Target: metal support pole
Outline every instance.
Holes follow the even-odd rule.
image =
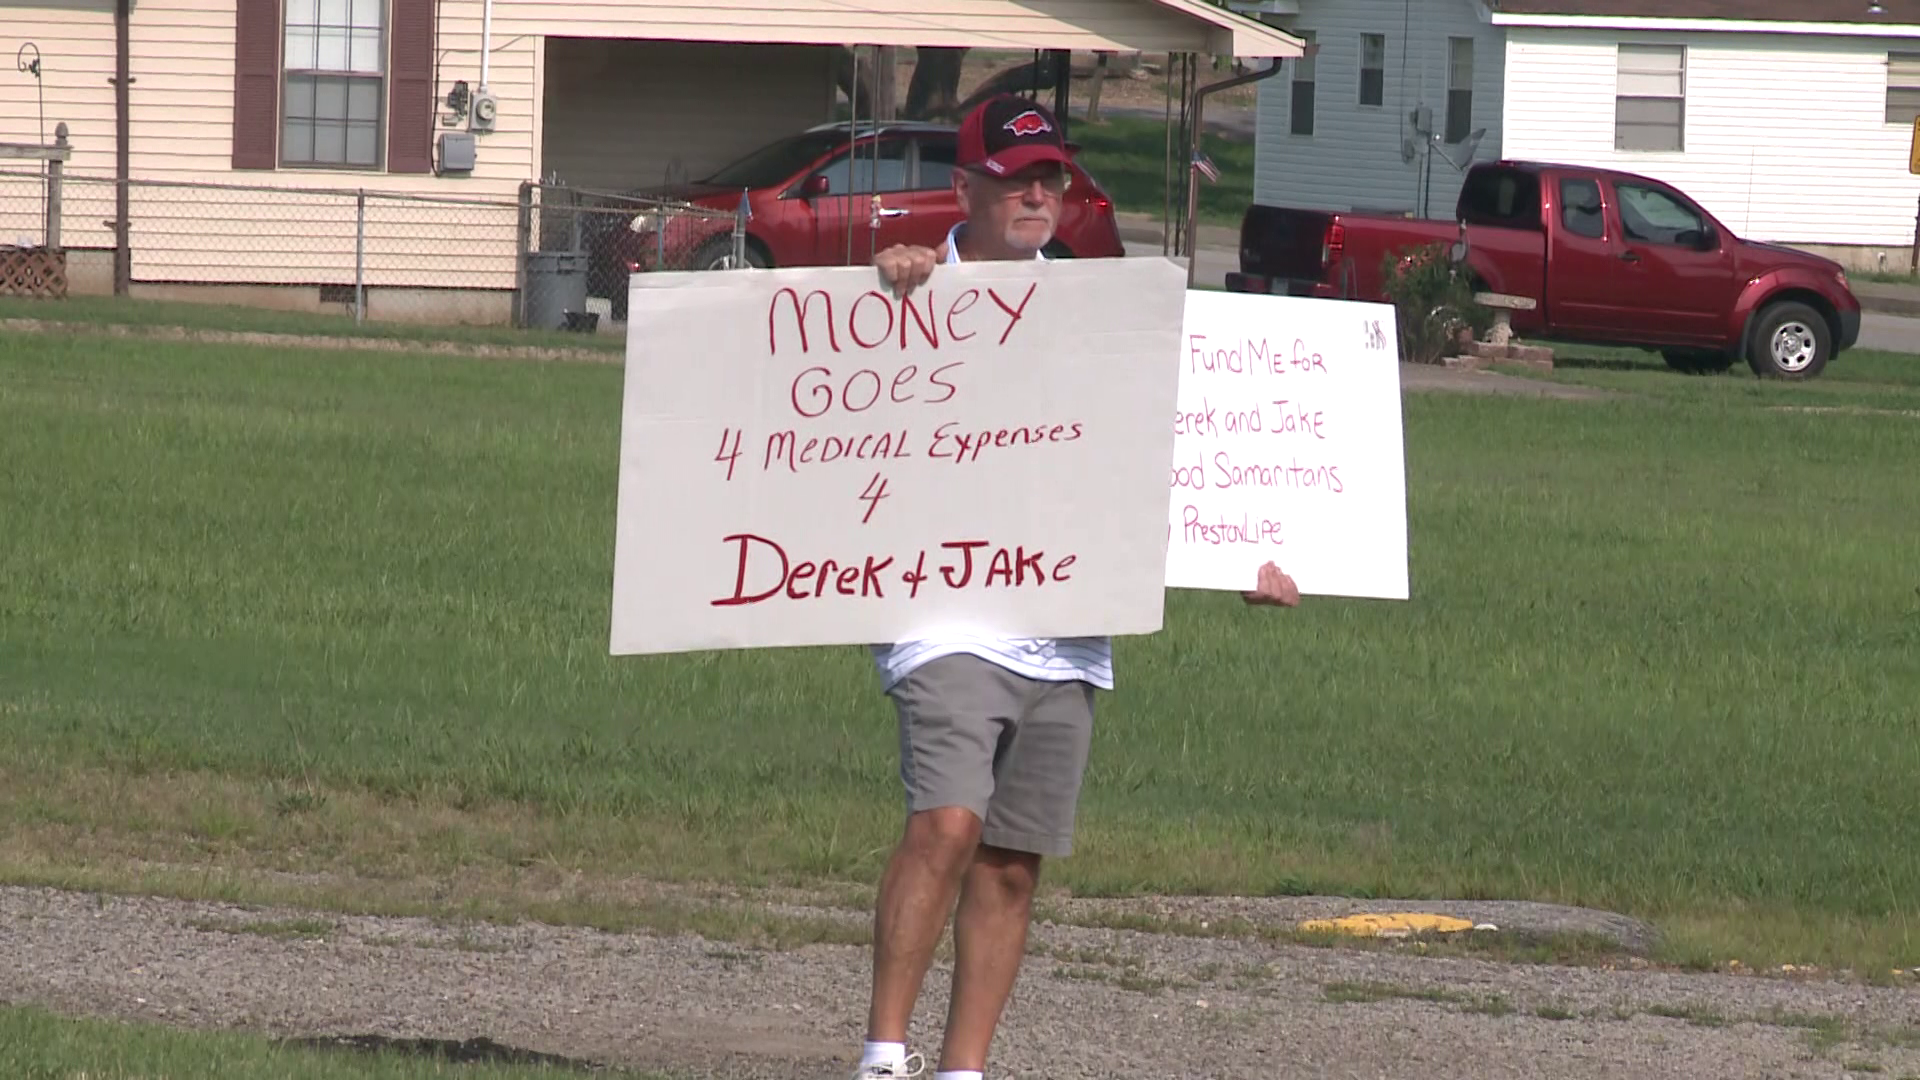
[[[860,46],[856,44],[850,47],[852,74],[848,128],[848,190],[843,198],[845,235],[845,265],[853,265],[853,252],[854,219],[852,208],[856,185],[854,179],[858,172],[858,133],[860,74]],[[834,198],[834,193],[829,192],[827,197]]]
[[[527,260],[531,247],[531,237],[533,217],[533,192],[536,185],[530,181],[523,181],[519,186],[516,234],[515,290],[513,295],[511,316],[513,325],[518,328],[524,328],[526,324]]]
[[[1061,128],[1061,136],[1063,141],[1070,139],[1070,87],[1072,75],[1071,52],[1067,50],[1053,50],[1052,56],[1055,67],[1054,103],[1052,109]]]
[[[733,247],[732,254],[733,260],[732,269],[746,268],[746,224],[751,212],[747,195],[744,190],[734,216]]]
[[[355,282],[355,324],[364,323],[366,310],[365,275],[365,249],[366,193],[364,189],[358,189],[356,200]]]
[[[113,270],[114,296],[126,296],[130,290],[131,265],[130,260],[129,188],[130,180],[130,0],[115,0],[116,72],[114,79],[116,118],[116,179],[115,248]]]

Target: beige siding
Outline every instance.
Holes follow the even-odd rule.
[[[564,34],[587,37],[775,43],[959,46],[1020,49],[1049,48],[1134,51],[1211,51],[1216,44],[1230,50],[1232,37],[1209,23],[1148,0],[862,0],[857,5],[830,0],[687,0],[642,3],[631,0],[502,0],[495,8],[496,29],[508,34]]]
[[[511,203],[520,183],[551,171],[582,185],[622,187],[658,181],[673,158],[695,175],[759,143],[825,117],[826,52],[811,46],[847,43],[1032,48],[1273,52],[1287,41],[1189,0],[742,0],[495,0],[490,82],[501,108],[496,133],[479,138],[477,171],[463,178],[304,168],[238,173],[231,171],[234,5],[206,0],[138,0],[132,9],[131,220],[135,280],[302,284],[350,282],[354,256],[351,195],[287,194],[288,188],[363,190],[374,198],[365,242],[371,282],[497,288],[513,286],[514,213],[504,206],[402,205],[381,196],[416,195]],[[44,59],[47,134],[64,121],[74,146],[63,238],[69,248],[105,248],[112,244],[114,148],[113,30],[110,4],[5,7],[5,41],[34,40]],[[437,96],[461,79],[478,88],[482,0],[439,0]],[[592,69],[543,70],[546,36],[647,41],[730,41],[736,46],[656,45]],[[0,242],[37,241],[41,225],[40,185],[17,163],[0,163]],[[28,77],[11,72],[0,98],[0,142],[39,142],[36,97]],[[570,54],[568,59],[619,58],[620,45]],[[162,186],[157,183],[247,185],[255,191]],[[707,56],[729,77],[707,75]],[[542,145],[554,153],[543,169]]]
[[[463,177],[314,169],[231,171],[234,8],[190,0],[139,0],[131,14],[130,202],[135,280],[333,283],[353,281],[354,239],[352,198],[157,186],[142,181],[425,195],[510,203],[521,181],[536,176],[534,84],[541,44],[537,36],[513,41],[496,30],[490,78],[501,105],[495,133],[480,137],[476,171]],[[71,248],[110,247],[114,164],[113,28],[111,11],[32,7],[7,10],[7,35],[35,41],[43,56],[48,139],[56,122],[66,122],[74,146],[62,240]],[[394,203],[376,199],[386,216],[368,223],[369,282],[512,288],[515,213],[490,207]],[[440,56],[438,97],[460,79],[478,85],[481,0],[443,0],[436,51]],[[0,176],[0,242],[40,234],[38,185],[17,176]],[[0,142],[38,142],[37,106],[29,79],[16,74],[0,97]]]
[[[1617,168],[1662,179],[1681,188],[1739,234],[1754,239],[1806,244],[1877,245],[1903,249],[1913,242],[1915,209],[1920,180],[1907,171],[1908,128],[1885,123],[1887,50],[1911,47],[1898,40],[1785,34],[1655,33],[1511,27],[1507,74],[1506,153],[1511,156]],[[1685,150],[1677,154],[1616,151],[1614,133],[1617,45],[1625,41],[1687,45]]]
[[[766,143],[828,119],[831,49],[813,46],[694,44],[554,38],[548,40],[543,158],[544,174],[576,187],[616,191],[662,184],[671,165],[682,177],[699,178]]]

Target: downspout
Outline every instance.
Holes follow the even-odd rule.
[[[491,25],[493,12],[493,0],[484,0],[481,38],[481,57],[478,88],[481,93],[490,92]]]
[[[1185,247],[1188,260],[1188,288],[1192,287],[1195,278],[1197,262],[1197,199],[1198,183],[1196,162],[1200,152],[1202,136],[1204,132],[1204,103],[1209,95],[1272,78],[1282,71],[1281,58],[1274,57],[1268,69],[1231,78],[1202,88],[1195,93],[1188,159],[1188,208],[1186,224],[1187,232]],[[1307,56],[1318,52],[1318,44],[1307,46]]]

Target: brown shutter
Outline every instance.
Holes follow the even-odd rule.
[[[237,169],[274,169],[277,165],[277,147],[279,124],[280,48],[280,0],[236,0],[234,115],[232,141],[232,168]]]
[[[394,173],[428,173],[433,171],[433,145],[436,90],[433,77],[434,17],[435,0],[391,0],[387,169]]]

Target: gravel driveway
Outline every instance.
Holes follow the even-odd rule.
[[[1121,1077],[1521,1078],[1822,1077],[1920,1075],[1920,990],[1790,978],[1524,965],[1043,924],[1004,1024],[991,1077]],[[44,1004],[65,1011],[296,1036],[369,1035],[492,1042],[580,1061],[656,1068],[683,1076],[845,1078],[862,1033],[868,950],[819,944],[785,952],[751,950],[686,936],[666,938],[537,925],[452,927],[421,919],[356,917],[8,887],[0,890],[0,1002]],[[933,1052],[946,968],[936,967],[915,1033],[916,1049]],[[1244,916],[1263,901],[1216,901]]]

